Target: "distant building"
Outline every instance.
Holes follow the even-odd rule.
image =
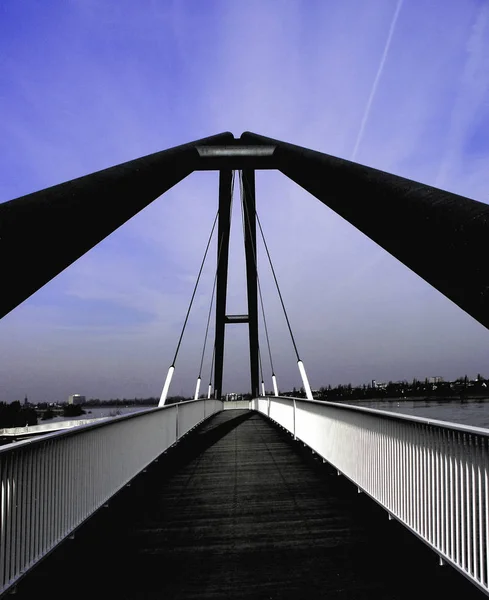
[[[86,400],[85,396],[83,396],[78,394],[74,394],[69,396],[68,400],[68,404],[73,405],[79,405],[84,404]]]
[[[436,384],[441,383],[443,382],[443,378],[439,376],[429,377],[429,383],[432,384]]]

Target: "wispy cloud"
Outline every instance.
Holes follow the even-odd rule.
[[[389,51],[399,14],[402,8],[403,0],[398,0],[394,14],[390,26],[383,52],[380,61],[365,109],[360,127],[353,151],[351,160],[355,161],[361,143],[363,138],[364,132],[370,113],[371,109],[377,90],[378,85],[381,78]]]

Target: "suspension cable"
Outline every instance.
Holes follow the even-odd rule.
[[[259,360],[260,372],[262,387],[264,383],[263,370],[262,361],[260,348],[258,348],[258,354]]]
[[[193,291],[193,292],[188,309],[182,329],[180,337],[177,346],[174,358],[171,366],[174,367],[180,347],[182,340],[189,316],[194,299],[200,279],[205,262],[211,242],[217,221],[219,213],[219,211],[217,211],[211,231],[207,244],[204,255],[197,278]]]
[[[285,306],[278,281],[263,230],[255,205],[254,216],[258,223],[260,231],[272,272],[282,307],[289,331],[297,359],[297,363],[306,395],[309,400],[313,400],[312,391],[307,376],[303,362],[300,358],[295,340]],[[275,375],[272,375],[272,378],[274,386],[274,392],[277,397],[279,394]],[[242,193],[245,194],[243,178],[241,174]],[[248,221],[250,228],[250,236],[251,234],[251,227],[248,214]],[[256,263],[256,255],[255,257],[255,265]],[[244,206],[247,203],[243,202]],[[257,274],[257,281],[258,279],[258,272]]]
[[[297,347],[290,323],[283,299],[277,278],[268,247],[263,231],[259,217],[257,212],[255,210],[256,217],[259,227],[270,265],[275,282],[276,286],[283,310],[289,331],[296,355],[298,362],[300,359]]]
[[[214,281],[208,315],[206,328],[203,347],[200,364],[199,373],[198,377],[201,378],[203,364],[208,335],[209,328],[214,298],[216,287],[217,277],[217,273],[214,280]]]
[[[215,346],[214,344],[212,358],[211,362],[211,366],[210,375],[209,385],[212,385],[212,372],[214,367],[215,355]]]
[[[256,254],[256,250],[253,246],[253,257],[255,265],[255,270],[256,272],[258,289],[262,314],[264,325],[269,356],[272,373],[273,376],[275,372],[274,369],[269,336],[267,323],[265,314],[263,298],[258,270],[257,259]],[[251,234],[251,225],[249,217],[248,211],[243,208],[244,204],[243,202],[241,208],[242,209],[243,227],[245,229],[245,216],[246,214],[246,219],[248,226]],[[242,172],[240,172],[240,179],[242,195],[244,192],[244,185],[242,176]],[[242,233],[245,234],[245,231]],[[262,377],[263,380],[263,374]]]
[[[300,358],[295,340],[283,299],[277,278],[263,230],[259,217],[255,208],[255,214],[266,251],[279,296],[286,320],[289,331],[296,355],[298,366],[306,396],[309,400],[313,400],[313,395],[304,365]],[[276,388],[274,393],[278,395]]]

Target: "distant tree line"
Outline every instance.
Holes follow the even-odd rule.
[[[153,397],[148,398],[141,398],[125,399],[127,398],[119,399],[120,398],[106,400],[102,400],[97,398],[89,399],[84,402],[83,406],[87,407],[108,406],[157,406],[160,398]]]
[[[470,380],[467,375],[457,378],[454,382],[442,381],[431,381],[427,377],[424,381],[415,379],[410,382],[406,380],[394,382],[390,381],[385,384],[376,384],[372,383],[355,386],[349,383],[344,385],[322,387],[314,394],[314,398],[319,400],[330,401],[364,400],[390,398],[461,398],[489,396],[489,380],[479,374],[475,380]],[[294,387],[294,391],[284,394],[299,397],[306,397],[304,389],[296,390]]]
[[[159,402],[159,398],[155,397],[149,397],[151,398],[118,399],[120,398],[115,399],[103,400],[96,398],[87,400],[83,405],[84,407],[113,406],[157,406]],[[194,396],[188,397],[180,395],[167,397],[165,404],[173,404],[193,400]],[[243,400],[248,400],[252,398],[251,394],[240,394]],[[207,395],[201,394],[198,399],[203,399],[207,398]]]
[[[0,428],[21,427],[28,425],[36,425],[38,421],[36,410],[31,407],[22,407],[20,401],[15,401],[8,404],[0,401]]]
[[[101,407],[114,406],[124,407],[127,406],[157,406],[159,402],[159,398],[155,397],[148,398],[139,398],[127,399],[125,398],[121,399],[117,398],[115,399],[103,400],[96,398],[87,400],[83,405],[85,407],[94,407],[103,406]],[[181,395],[168,397],[166,400],[166,404],[173,404],[193,400],[193,397],[185,397]],[[201,395],[200,400],[207,396]]]
[[[83,415],[87,411],[84,411],[81,405],[69,404],[67,404],[63,406],[63,416],[66,417],[74,417]]]
[[[53,406],[52,404],[44,403],[38,403],[35,407],[35,411],[41,418],[44,421],[60,416],[69,418],[83,415],[85,412],[81,405],[68,404],[64,404],[60,406]]]

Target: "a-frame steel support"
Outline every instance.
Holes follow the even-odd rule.
[[[258,394],[258,353],[255,204],[254,173],[256,169],[277,169],[315,196],[489,329],[489,205],[321,153],[245,131],[239,140],[227,132],[150,155],[0,204],[0,268],[3,288],[0,298],[0,318],[6,314],[145,207],[192,172],[202,170],[219,170],[221,174],[220,190],[219,253],[216,311],[215,372],[215,395],[221,397],[225,323],[247,322],[249,327],[252,395]],[[232,170],[243,170],[245,216],[251,217],[245,231],[245,248],[247,275],[248,315],[225,316],[230,220]]]

